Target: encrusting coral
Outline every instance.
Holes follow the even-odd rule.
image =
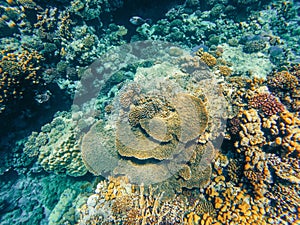
[[[292,113],[288,111],[283,111],[280,115],[281,116],[274,117],[269,119],[271,120],[266,120],[263,124],[264,127],[270,129],[272,133],[275,137],[274,144],[282,147],[281,152],[284,156],[288,156],[295,153],[295,154],[298,158],[300,155],[300,126],[299,113]]]

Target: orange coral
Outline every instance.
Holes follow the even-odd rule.
[[[281,139],[276,139],[277,143],[280,143],[287,152],[286,154],[289,155],[294,152],[296,152],[298,157],[300,157],[300,124],[299,113],[293,113],[286,111],[285,111],[281,113],[280,118],[282,122],[281,124],[280,122],[280,130],[282,134],[284,137],[280,140]]]
[[[220,74],[224,76],[230,76],[232,73],[232,69],[230,69],[230,68],[226,66],[220,65],[219,68]]]
[[[296,88],[298,84],[298,80],[296,76],[292,75],[290,72],[286,71],[280,71],[282,72],[277,72],[271,76],[268,77],[268,84],[272,87],[282,89],[291,91]]]
[[[217,59],[212,55],[206,52],[205,53],[201,47],[196,53],[197,56],[200,57],[201,60],[206,64],[211,67],[215,66],[217,63]]]

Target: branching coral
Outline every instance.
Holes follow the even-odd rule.
[[[204,52],[202,48],[200,48],[196,53],[197,56],[200,57],[201,60],[206,64],[211,67],[215,66],[217,63],[217,61],[215,57],[207,52]]]
[[[276,99],[273,95],[266,93],[262,93],[256,95],[249,100],[249,106],[254,108],[259,109],[267,116],[271,116],[279,112],[281,112],[285,109],[283,104]]]
[[[267,82],[268,84],[271,88],[283,90],[288,91],[292,91],[297,87],[299,82],[298,81],[297,77],[291,74],[290,72],[286,71],[280,71],[282,72],[277,72],[268,76]]]
[[[2,52],[2,57],[0,61],[0,77],[1,81],[0,86],[0,112],[4,110],[7,105],[12,104],[13,101],[21,99],[32,91],[32,87],[34,89],[42,83],[42,78],[40,72],[41,67],[40,63],[43,59],[42,55],[41,55],[36,51],[32,51],[24,50],[21,52],[15,52],[11,53],[6,51]]]
[[[168,201],[162,201],[162,194],[158,194],[154,195],[154,191],[151,187],[147,191],[144,186],[134,186],[127,182],[129,180],[123,177],[118,178],[110,178],[109,183],[105,182],[100,182],[97,187],[95,194],[90,196],[86,204],[83,205],[80,210],[81,217],[78,224],[92,224],[97,218],[101,218],[102,223],[111,222],[115,224],[123,223],[126,224],[171,224],[182,224],[184,215],[185,204],[185,200],[178,197]]]
[[[300,107],[299,91],[300,83],[300,78],[299,73],[300,75],[300,70],[299,66],[292,66],[294,67],[290,67],[288,71],[279,71],[272,73],[268,76],[267,82],[269,87],[272,92],[276,93],[277,96],[279,96],[282,102],[285,103],[288,108],[294,111],[299,111]]]
[[[272,203],[276,205],[276,207],[270,209],[270,217],[269,221],[276,224],[291,223],[291,224],[299,222],[299,203],[300,199],[299,192],[296,188],[287,186],[282,184],[276,184],[271,188],[270,192],[266,193],[266,195],[270,199]]]

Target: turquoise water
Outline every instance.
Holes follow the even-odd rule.
[[[215,224],[300,224],[300,116],[300,41],[300,1],[217,0],[201,1],[192,0],[168,1],[75,0],[71,1],[8,0],[0,2],[0,56],[0,118],[2,126],[0,144],[1,161],[0,166],[0,224],[58,224]]]

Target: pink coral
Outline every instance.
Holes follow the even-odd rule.
[[[279,112],[281,112],[285,109],[283,104],[276,99],[273,95],[266,93],[262,93],[256,95],[249,100],[249,106],[253,108],[259,109],[267,116],[271,116]]]

